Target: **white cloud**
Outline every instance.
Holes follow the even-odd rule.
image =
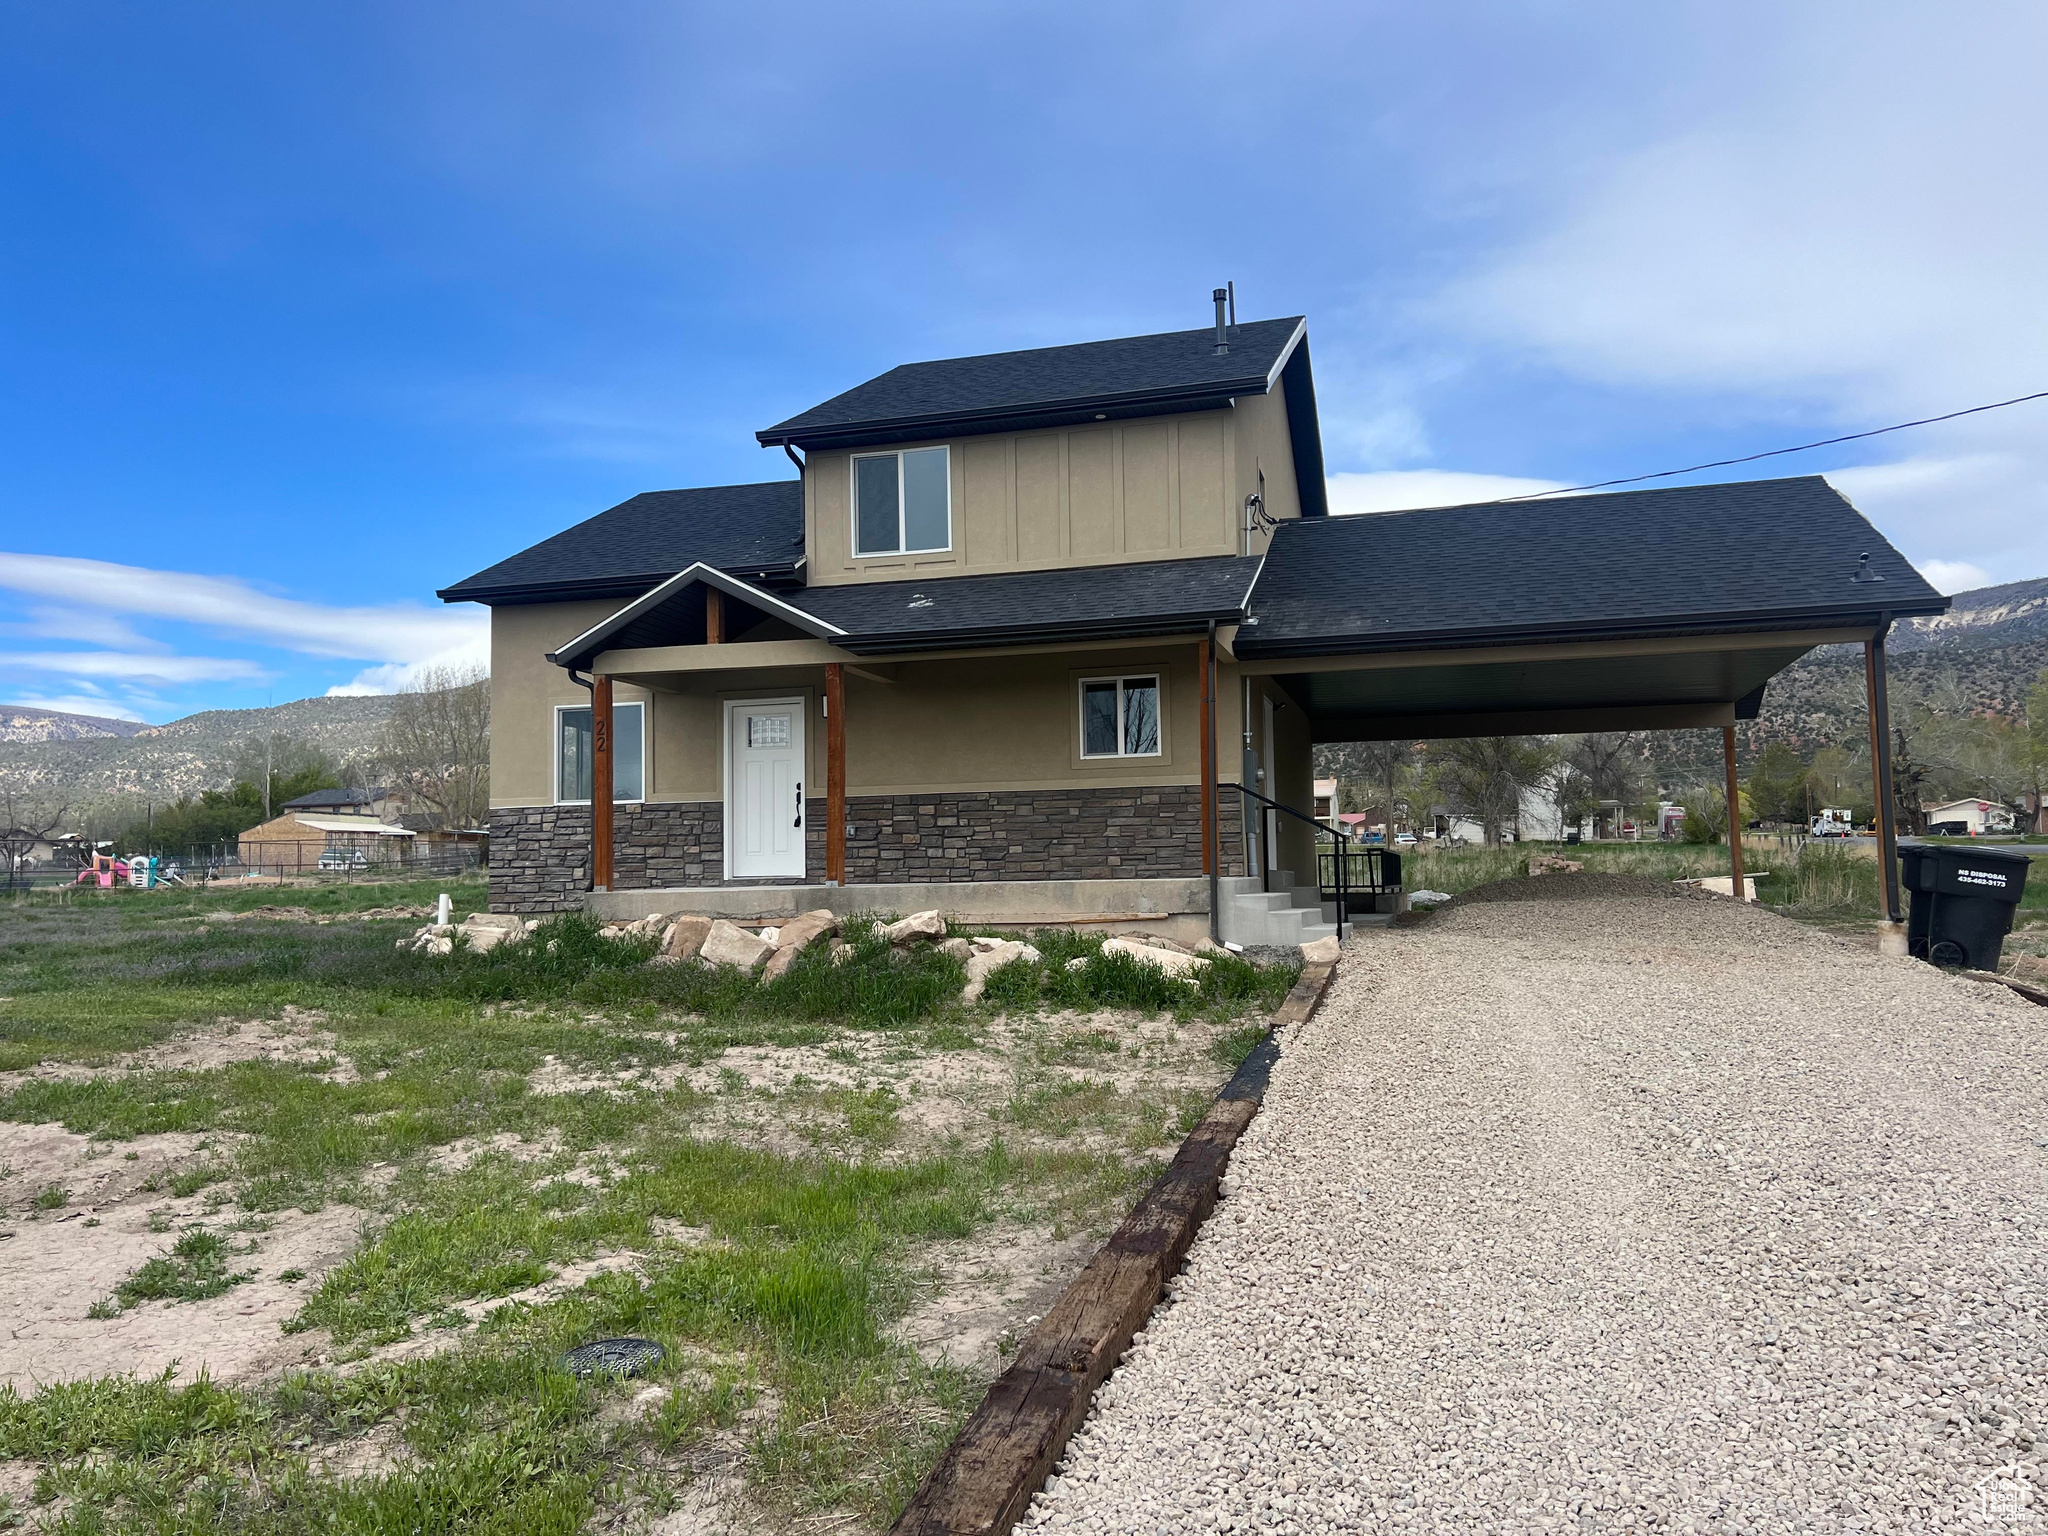
[[[326,606],[273,596],[237,578],[159,571],[80,558],[0,552],[0,586],[81,606],[192,623],[311,655],[401,663],[474,644],[488,629],[488,615],[468,605],[443,610],[412,603],[357,607]]]
[[[1731,14],[1730,28],[1762,27],[1770,45],[1702,54],[1686,81],[1713,105],[1671,132],[1650,125],[1663,108],[1647,95],[1608,137],[1614,151],[1551,157],[1553,175],[1511,190],[1536,211],[1524,229],[1425,307],[1430,320],[1502,348],[1511,358],[1613,389],[1670,391],[1655,407],[1672,427],[1784,425],[1782,441],[1799,441],[1817,423],[1870,428],[2048,388],[2039,337],[2048,333],[2048,287],[2039,278],[2048,240],[2048,163],[2037,152],[2048,123],[2036,62],[2048,52],[2048,9],[1990,2],[1968,8],[1789,9]],[[1871,444],[1916,456],[1830,475],[1913,556],[1967,562],[2010,579],[2048,572],[2048,404],[2036,402]],[[1786,459],[1768,472],[1799,473],[1799,459]]]
[[[1979,567],[1963,562],[1954,562],[1938,559],[1922,561],[1919,570],[1935,588],[1946,595],[1983,588],[1994,584],[1991,577]]]
[[[275,596],[237,578],[161,571],[80,558],[0,552],[0,587],[55,600],[55,604],[31,609],[30,621],[7,629],[39,638],[87,640],[112,647],[103,651],[0,655],[0,667],[42,669],[80,681],[94,677],[184,682],[251,680],[267,675],[256,663],[222,658],[141,655],[162,643],[138,633],[128,619],[137,615],[182,622],[299,653],[374,662],[333,694],[392,692],[425,667],[488,663],[488,613],[469,605],[436,610],[413,602],[349,607],[321,605]]]
[[[236,658],[200,657],[165,654],[137,655],[111,651],[73,652],[0,653],[0,669],[83,678],[98,677],[147,680],[170,684],[215,681],[257,680],[267,675],[256,663]]]
[[[138,651],[162,648],[159,642],[141,634],[123,619],[111,613],[50,606],[37,606],[30,609],[25,622],[0,626],[0,631],[41,640],[69,640]]]
[[[1331,513],[1345,515],[1482,502],[1561,488],[1563,482],[1471,472],[1421,470],[1334,474],[1326,478]]]
[[[146,717],[130,706],[102,697],[89,695],[67,696],[16,695],[0,707],[18,707],[133,721],[146,723]]]

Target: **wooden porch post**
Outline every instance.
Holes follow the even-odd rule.
[[[1873,788],[1884,919],[1895,923],[1903,920],[1899,875],[1886,672],[1885,636],[1891,622],[1887,614],[1865,646],[1867,698],[1873,761]]]
[[[1200,735],[1201,819],[1203,842],[1202,870],[1206,877],[1217,874],[1216,777],[1214,757],[1214,714],[1215,710],[1213,653],[1210,639],[1205,635],[1197,644],[1198,686],[1200,694],[1199,731]]]
[[[722,644],[725,640],[724,594],[718,589],[706,586],[706,644]]]
[[[846,883],[846,814],[844,669],[842,663],[834,662],[826,665],[826,817],[826,878],[831,883],[842,886]]]
[[[593,832],[592,861],[592,891],[610,891],[613,875],[613,757],[612,753],[613,687],[611,676],[598,674],[592,677],[592,703],[593,715],[591,775]]]
[[[1732,894],[1737,901],[1747,901],[1741,840],[1742,822],[1737,766],[1735,727],[1728,725],[1723,727],[1726,793],[1728,809],[1732,875]]]

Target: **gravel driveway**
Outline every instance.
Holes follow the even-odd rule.
[[[1546,899],[1460,902],[1418,927],[1358,937],[1319,1016],[1294,1032],[1174,1295],[1112,1378],[1026,1523],[1050,1530],[1843,1531],[2048,1530],[2048,1481],[2036,1446],[2047,1367],[2042,1231],[2048,1203],[2048,1013],[2000,989],[1947,976],[1722,899],[1614,889],[1550,876]]]

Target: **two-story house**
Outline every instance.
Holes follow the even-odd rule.
[[[1817,478],[1345,518],[1329,517],[1306,321],[1296,317],[1230,326],[1196,330],[901,366],[756,434],[796,466],[794,480],[641,494],[442,592],[492,606],[492,906],[508,910],[701,911],[748,917],[811,907],[942,909],[979,921],[1116,923],[1271,942],[1329,932],[1328,863],[1319,879],[1310,764],[1315,742],[1613,727],[1727,724],[1756,703],[1769,676],[1816,644],[1878,637],[1891,618],[1946,605],[1845,501]],[[1584,549],[1639,551],[1589,571]]]

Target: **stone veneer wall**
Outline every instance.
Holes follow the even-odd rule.
[[[1202,869],[1199,786],[851,797],[848,802],[847,883],[852,884],[1004,880],[1123,879],[1197,876]],[[496,809],[491,814],[490,897],[492,910],[536,913],[579,908],[589,875],[590,811],[585,805]],[[769,882],[724,882],[721,802],[622,804],[615,809],[614,886],[620,890]],[[1239,796],[1224,793],[1219,804],[1224,875],[1242,873],[1244,864]],[[824,801],[810,798],[806,805],[808,881],[825,878]]]

